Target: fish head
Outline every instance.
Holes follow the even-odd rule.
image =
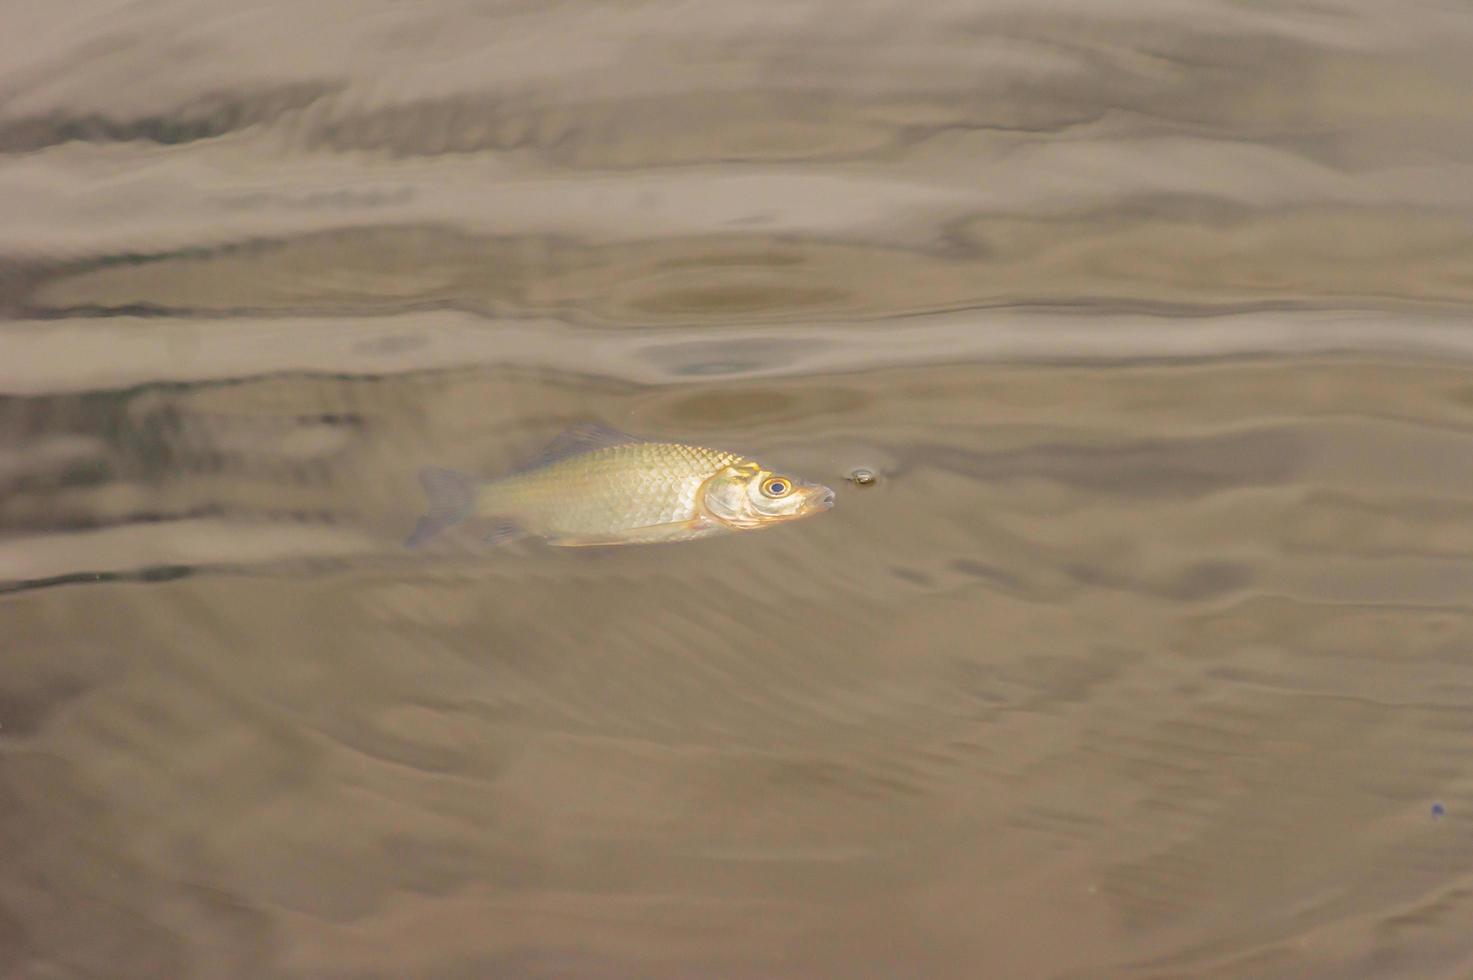
[[[826,486],[768,470],[755,461],[745,461],[724,468],[705,482],[703,504],[708,515],[729,526],[744,529],[760,527],[772,523],[802,518],[831,509],[835,492]]]

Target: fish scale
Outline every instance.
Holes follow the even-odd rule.
[[[599,449],[548,464],[483,485],[476,498],[476,510],[482,517],[510,519],[528,531],[549,537],[611,535],[627,530],[692,521],[700,514],[697,496],[703,483],[717,472],[742,460],[736,454],[673,443],[639,443]]]

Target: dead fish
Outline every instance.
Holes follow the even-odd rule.
[[[761,528],[827,511],[834,503],[834,492],[828,487],[770,471],[757,462],[734,453],[686,444],[645,439],[600,426],[583,424],[560,435],[529,468],[487,482],[452,470],[427,467],[420,475],[430,505],[406,543],[415,548],[447,528],[473,517],[489,519],[495,528],[489,539],[497,543],[534,534],[559,547],[683,541],[734,531]]]

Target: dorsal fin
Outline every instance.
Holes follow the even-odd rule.
[[[595,423],[580,423],[569,428],[553,439],[530,464],[534,467],[545,465],[585,453],[605,448],[643,443],[650,440]]]

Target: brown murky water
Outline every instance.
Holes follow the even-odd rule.
[[[0,14],[0,963],[3,978],[1298,978],[1473,977],[1473,8],[1462,2],[785,3],[14,3]],[[497,474],[580,420],[749,452],[841,489],[832,514],[770,531],[673,546],[571,552],[459,540],[420,554],[400,546],[423,505],[414,474],[426,464]]]

